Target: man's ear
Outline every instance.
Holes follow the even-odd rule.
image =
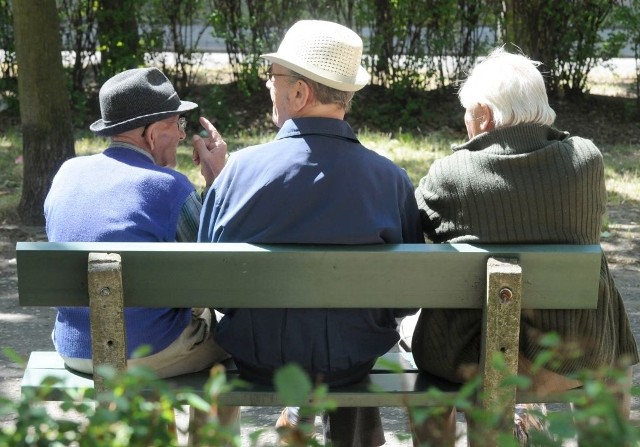
[[[314,101],[313,92],[310,87],[307,83],[301,80],[297,80],[292,91],[293,94],[290,99],[293,107],[296,112],[301,110]]]
[[[487,132],[493,130],[495,127],[495,123],[493,117],[492,111],[490,107],[484,104],[479,104],[482,111],[482,118],[480,122],[480,131]]]
[[[155,147],[155,137],[153,133],[150,129],[147,129],[143,138],[144,142],[145,142],[147,147],[149,150],[149,152],[153,152],[153,151]]]
[[[157,136],[156,129],[150,126],[145,133],[143,140],[143,144],[141,147],[148,153],[149,153],[155,162],[157,153],[156,150],[157,146],[156,144],[157,140]]]

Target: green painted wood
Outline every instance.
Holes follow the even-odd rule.
[[[34,351],[30,355],[21,385],[23,394],[26,390],[35,390],[42,389],[45,378],[55,378],[59,382],[51,385],[52,393],[48,396],[48,400],[60,400],[63,396],[63,391],[68,391],[82,389],[91,389],[95,386],[92,376],[76,372],[65,367],[63,360],[55,351]],[[403,391],[411,391],[409,383],[415,383],[415,377],[409,376],[408,382],[401,377],[403,373],[416,374],[416,369],[411,354],[394,352],[386,354],[379,359],[371,373],[371,383],[381,386],[380,390],[372,389],[364,383],[348,388],[349,393],[367,393],[371,391],[378,391],[382,394]],[[231,392],[238,396],[228,398],[242,401],[241,406],[259,405],[251,402],[273,402],[267,405],[281,405],[282,403],[272,388],[258,385],[250,385],[248,394],[245,388]],[[209,378],[209,371],[205,371],[164,379],[175,388],[191,388],[196,392],[203,392],[205,383]],[[239,380],[235,365],[231,362],[226,365],[229,380]],[[442,389],[454,390],[458,388],[435,378],[432,383],[441,383]],[[257,396],[251,397],[251,392],[258,392]],[[346,393],[343,398],[345,403],[348,403]],[[373,403],[373,398],[365,398]],[[418,383],[419,388],[424,384]],[[341,394],[344,390],[338,390]]]
[[[26,306],[87,306],[87,260],[89,252],[114,252],[122,255],[125,302],[127,306],[186,307],[337,307],[409,307],[480,308],[484,300],[486,261],[490,256],[518,258],[523,270],[523,308],[592,308],[596,307],[601,253],[600,246],[544,245],[525,245],[413,244],[362,246],[261,246],[248,244],[126,243],[72,243],[18,242],[17,247],[18,283],[20,304]]]
[[[384,361],[378,363],[367,380],[354,385],[332,390],[329,397],[344,406],[404,406],[410,404],[426,405],[434,402],[432,397],[423,395],[425,390],[432,386],[436,386],[444,392],[451,393],[457,392],[458,386],[439,379],[420,374],[411,369],[406,357],[399,353],[387,353],[384,357]],[[54,352],[33,351],[31,355],[22,382],[22,391],[41,389],[44,378],[55,378],[60,381],[54,386],[48,400],[61,400],[64,391],[93,388],[94,383],[91,377],[65,368],[64,363],[58,354]],[[272,387],[256,384],[245,384],[245,386],[232,391],[221,398],[221,403],[242,406],[283,406],[283,402]],[[197,392],[202,392],[210,374],[206,371],[165,379],[167,383],[174,388],[190,388]],[[403,372],[390,372],[385,361],[397,363],[408,369]],[[240,380],[236,372],[231,371],[228,375],[228,381]]]
[[[413,360],[412,353],[388,352],[378,359],[371,372],[373,374],[393,371],[414,372],[418,370]],[[54,351],[33,351],[30,355],[26,369],[31,371],[43,369],[50,370],[66,370],[64,362],[58,353]],[[226,370],[233,373],[238,372],[233,361],[226,361],[225,366]],[[69,370],[69,374],[75,374],[89,378],[90,376]],[[389,367],[390,363],[393,367]]]
[[[435,377],[408,370],[403,373],[390,373],[383,365],[381,369],[375,368],[368,380],[359,384],[332,390],[329,397],[344,406],[393,406],[420,405],[427,406],[437,404],[432,396],[424,393],[434,387],[451,397],[455,396],[459,386]],[[22,392],[29,390],[36,391],[42,389],[42,381],[46,378],[57,378],[60,382],[51,388],[51,392],[48,396],[49,400],[61,400],[65,391],[74,391],[93,388],[93,381],[91,377],[66,369],[62,360],[55,351],[33,351],[31,355],[22,382]],[[233,390],[222,397],[222,402],[228,405],[251,406],[280,406],[284,405],[272,388],[251,383],[250,388]],[[519,393],[517,397],[518,402],[572,402],[585,393],[580,389],[562,393],[542,396],[531,393]],[[202,372],[165,379],[173,388],[189,388],[197,393],[203,391],[203,386],[209,377],[208,372]],[[385,358],[405,362],[398,353],[388,353]],[[230,381],[238,378],[237,373],[231,371],[227,376]]]
[[[28,391],[37,392],[41,392],[48,387],[51,390],[47,396],[47,400],[55,401],[63,398],[63,391],[76,391],[82,389],[93,390],[94,382],[91,376],[72,371],[66,368],[62,359],[55,351],[33,351],[30,355],[21,383],[21,391],[23,394]],[[48,385],[43,385],[45,378]],[[53,384],[51,379],[56,380]]]

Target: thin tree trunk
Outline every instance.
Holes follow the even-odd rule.
[[[23,141],[23,183],[21,200],[17,212],[25,225],[40,225],[44,224],[43,203],[54,175],[65,160],[74,156],[74,140],[69,100],[61,56],[61,44],[55,0],[13,0],[16,51],[18,66],[18,88]]]

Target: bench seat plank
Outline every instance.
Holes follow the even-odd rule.
[[[400,353],[387,353],[384,357],[385,361],[396,362],[403,367],[403,372],[391,372],[384,363],[378,363],[366,381],[330,391],[330,398],[336,401],[338,405],[349,406],[386,406],[427,405],[434,402],[423,392],[438,382],[443,392],[456,392],[459,386],[443,381],[430,382],[414,369]],[[60,383],[54,385],[48,399],[57,400],[62,398],[62,392],[83,388],[92,389],[94,384],[92,377],[68,369],[59,355],[53,351],[35,351],[31,353],[22,383],[23,392],[28,389],[39,389],[43,380],[48,377],[59,379]],[[256,384],[249,384],[245,382],[245,386],[236,388],[221,398],[221,402],[229,405],[250,406],[280,406],[284,404],[272,387]],[[210,374],[206,371],[165,379],[174,389],[189,388],[200,394]],[[237,372],[232,365],[227,375],[229,381],[240,380]]]
[[[435,377],[417,372],[407,359],[411,357],[398,353],[388,353],[383,357],[386,361],[397,362],[404,368],[402,373],[390,372],[383,362],[377,364],[366,381],[353,385],[332,390],[329,397],[341,406],[378,406],[401,407],[410,405],[429,406],[438,402],[425,392],[434,387],[450,398],[455,397],[460,386]],[[64,391],[83,389],[93,389],[93,380],[91,376],[75,372],[66,368],[61,357],[55,351],[33,351],[30,357],[22,381],[22,392],[41,389],[43,379],[50,377],[61,381],[52,387],[51,394],[46,397],[50,400],[62,400]],[[283,406],[284,404],[272,388],[255,384],[247,384],[247,388],[238,388],[221,397],[221,402],[227,405],[250,406]],[[209,376],[208,372],[201,372],[165,379],[174,389],[189,388],[200,394]],[[582,393],[580,389],[555,395],[540,396],[530,393],[519,393],[517,397],[518,402],[570,402]],[[227,375],[229,381],[240,379],[232,364]]]

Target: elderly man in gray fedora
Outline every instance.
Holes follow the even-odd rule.
[[[234,152],[213,183],[203,204],[199,242],[334,244],[424,243],[413,186],[404,170],[361,144],[344,118],[355,92],[367,84],[369,76],[361,64],[363,44],[360,36],[344,26],[326,21],[304,20],[296,23],[289,29],[276,52],[262,55],[271,65],[265,81],[273,103],[272,118],[279,130],[274,141]],[[232,355],[241,374],[250,381],[270,383],[275,369],[293,361],[303,367],[315,381],[337,387],[359,381],[367,375],[378,358],[397,343],[396,318],[416,312],[408,309],[227,309],[216,331],[216,341]],[[385,443],[378,408],[342,408],[329,415],[329,429],[325,431],[334,446],[377,446]],[[194,157],[201,162],[217,156],[218,147],[214,141],[194,136]],[[294,425],[297,418],[296,409],[285,409],[278,420],[277,426]],[[208,120],[199,120],[211,136],[220,137]]]
[[[106,81],[99,92],[101,118],[89,127],[96,134],[111,139],[108,148],[99,154],[73,158],[64,163],[55,176],[44,206],[47,236],[52,242],[95,241],[153,242],[158,241],[195,241],[201,204],[200,197],[187,177],[175,170],[177,145],[186,137],[184,119],[179,115],[198,107],[194,102],[181,101],[168,78],[155,67],[126,70]],[[151,368],[162,378],[201,370],[229,356],[213,341],[212,318],[210,309],[168,308],[126,308],[125,317],[129,365],[142,365]],[[87,308],[59,308],[52,336],[55,347],[70,368],[86,373],[92,373],[89,317]],[[143,345],[151,348],[143,357],[131,358],[134,351]],[[179,295],[175,305],[181,305]]]

